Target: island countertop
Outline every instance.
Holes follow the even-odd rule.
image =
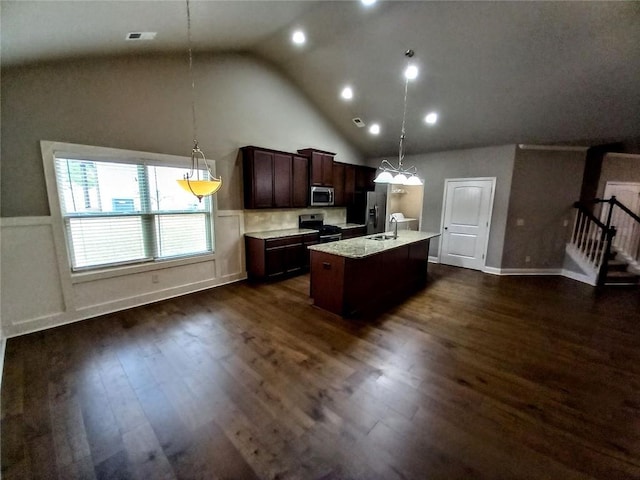
[[[311,250],[353,259],[362,258],[377,254],[416,242],[430,239],[441,235],[435,232],[408,231],[399,231],[397,239],[381,240],[375,240],[371,238],[383,234],[376,234],[339,241],[320,244],[309,246],[308,249]],[[392,232],[385,232],[385,235],[392,235]]]

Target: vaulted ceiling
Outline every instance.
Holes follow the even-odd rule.
[[[409,84],[406,135],[406,154],[509,143],[566,144],[591,145],[640,137],[640,2],[462,2],[380,1],[367,8],[359,1],[191,1],[193,42],[196,51],[242,51],[264,59],[292,80],[341,133],[369,158],[397,153],[403,109],[405,50],[413,48],[420,75]],[[1,1],[1,58],[3,66],[95,56],[187,51],[186,4],[182,1]],[[154,41],[124,41],[127,32],[157,31]],[[296,27],[305,30],[308,42],[302,47],[291,45],[291,33]],[[381,131],[376,137],[351,121],[358,116],[367,124],[379,123]],[[349,83],[355,92],[350,103],[340,99],[340,90]],[[432,110],[439,114],[438,124],[428,127],[423,116]]]

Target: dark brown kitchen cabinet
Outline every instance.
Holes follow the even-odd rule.
[[[366,226],[361,226],[363,227],[342,228],[342,240],[358,237],[366,235]]]
[[[345,165],[341,163],[334,162],[333,167],[333,179],[332,183],[334,188],[334,206],[338,207],[346,205],[345,196]]]
[[[375,185],[374,180],[378,169],[370,167],[362,166],[356,166],[356,183],[355,187],[356,191],[360,192],[367,191],[371,191],[375,190]]]
[[[356,180],[356,166],[347,164],[345,164],[344,187],[345,205],[348,206],[353,204],[355,198]]]
[[[278,153],[273,153],[273,207],[292,207],[292,156]]]
[[[310,164],[310,181],[311,185],[326,186],[333,186],[333,168],[335,153],[312,149],[302,149],[297,152],[309,158]]]
[[[293,180],[292,185],[292,206],[302,208],[307,206],[309,202],[309,161],[305,156],[293,155],[292,158]]]
[[[309,268],[309,252],[306,247],[319,243],[318,233],[296,235],[263,239],[253,237],[249,235],[245,236],[245,240],[247,263],[247,272],[250,279],[273,279],[283,276],[293,275],[305,271]]]
[[[244,192],[245,208],[249,209],[260,208],[281,208],[306,207],[309,188],[308,179],[308,159],[299,155],[256,147],[249,146],[241,149],[243,160]]]
[[[334,206],[348,206],[353,204],[355,195],[356,181],[356,166],[337,162],[334,162],[333,167]]]

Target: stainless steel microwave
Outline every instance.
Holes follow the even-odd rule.
[[[310,201],[310,206],[330,206],[334,205],[334,187],[311,186]]]

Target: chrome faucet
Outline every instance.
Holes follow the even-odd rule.
[[[398,223],[396,218],[392,215],[390,219],[390,224],[394,224],[394,231],[393,238],[396,239],[397,239],[398,233],[397,234],[398,227]]]

